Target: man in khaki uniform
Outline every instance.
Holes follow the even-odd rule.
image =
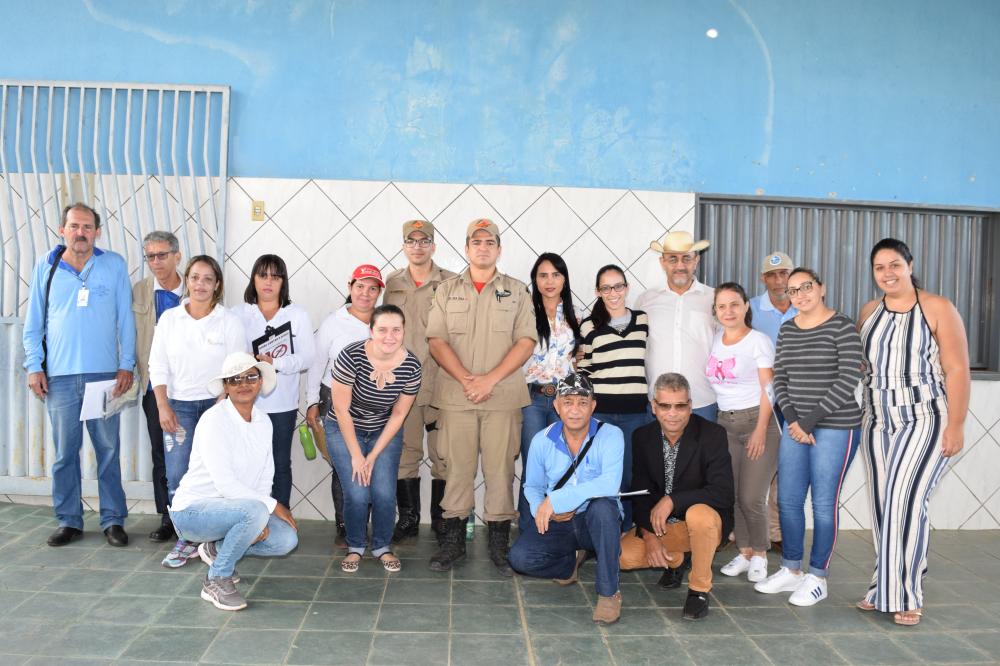
[[[489,530],[489,554],[495,566],[504,575],[513,575],[508,562],[510,520],[516,516],[512,494],[514,464],[519,452],[522,407],[529,405],[529,394],[521,368],[533,350],[537,337],[530,295],[524,283],[497,272],[496,263],[501,253],[499,231],[493,221],[482,219],[473,221],[467,229],[465,251],[470,264],[462,274],[441,283],[435,294],[426,331],[431,354],[440,366],[432,402],[438,407],[439,451],[444,462],[447,482],[443,502],[444,532],[441,549],[430,559],[431,570],[448,571],[455,561],[464,558],[466,521],[475,507],[474,486],[479,455],[486,484],[485,515]]]
[[[437,409],[431,405],[437,365],[429,352],[425,331],[433,297],[438,285],[456,274],[440,267],[431,260],[436,250],[434,225],[424,220],[411,220],[403,224],[403,250],[408,260],[408,267],[396,270],[387,277],[383,303],[399,306],[406,316],[404,346],[419,359],[423,368],[423,383],[403,426],[403,448],[398,471],[397,494],[398,519],[392,541],[397,542],[405,538],[417,536],[420,522],[420,464],[423,458],[425,430],[427,435],[427,452],[431,462],[432,485],[430,509],[432,529],[440,536],[442,520],[441,500],[445,489],[444,469],[437,448]]]

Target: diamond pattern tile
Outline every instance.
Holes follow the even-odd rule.
[[[351,268],[368,261],[387,271],[405,265],[399,235],[400,222],[416,216],[432,220],[438,229],[436,262],[456,272],[465,268],[464,231],[471,219],[488,216],[499,224],[504,239],[500,269],[526,282],[532,263],[541,251],[561,252],[569,265],[574,293],[580,306],[589,307],[593,301],[592,279],[600,265],[614,261],[627,269],[631,302],[645,289],[662,285],[662,273],[655,255],[647,251],[649,241],[672,229],[694,230],[695,198],[691,193],[478,184],[248,178],[228,180],[225,239],[227,304],[239,303],[253,261],[263,252],[278,252],[290,265],[293,300],[307,309],[315,325],[343,301]],[[127,252],[134,278],[141,276],[140,235],[156,228],[170,228],[188,236],[191,247],[186,256],[201,252],[201,237],[211,254],[220,235],[212,209],[221,199],[211,199],[223,184],[217,181],[165,178],[118,175],[96,178],[91,196],[109,213],[100,246]],[[976,381],[973,385],[964,451],[954,459],[931,500],[931,518],[934,528],[996,529],[1000,524],[1000,478],[992,472],[1000,461],[1000,382]],[[57,209],[51,178],[43,178],[40,195],[34,178],[12,174],[8,185],[0,175],[0,210],[5,219],[3,258],[8,267],[15,263],[13,239],[9,237],[11,207],[22,250],[19,301],[25,301],[30,270],[30,237],[40,249],[56,243]],[[295,512],[300,516],[330,519],[333,513],[329,492],[329,468],[322,460],[306,461],[297,444],[294,448]],[[862,461],[857,458],[844,483],[841,523],[844,528],[868,528],[867,476]],[[123,472],[128,479],[145,480],[149,473],[148,450],[138,409],[127,416],[130,431],[140,433],[122,446],[139,447],[129,458],[139,461]],[[4,281],[4,316],[14,312],[14,280]],[[266,221],[250,220],[251,200],[266,201]],[[85,446],[85,476],[93,476],[93,453]],[[424,501],[429,499],[429,472],[424,475]],[[51,454],[51,436],[42,437]],[[196,211],[201,217],[203,232],[198,231]]]

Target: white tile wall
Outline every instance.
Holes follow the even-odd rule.
[[[614,262],[627,268],[634,298],[648,286],[662,284],[662,274],[655,255],[647,251],[649,241],[672,229],[694,230],[694,194],[686,193],[560,187],[246,178],[229,179],[226,224],[226,302],[239,302],[255,258],[266,251],[280,254],[289,264],[292,299],[307,308],[315,324],[343,302],[350,272],[358,263],[373,263],[386,271],[406,265],[400,249],[400,226],[406,219],[432,219],[438,230],[436,261],[455,271],[464,268],[464,229],[476,217],[490,217],[500,225],[503,241],[500,268],[525,282],[536,255],[546,250],[562,253],[569,267],[574,294],[580,305],[588,308],[594,299],[591,282],[599,266]],[[1000,528],[1000,476],[994,472],[1000,462],[1000,421],[995,406],[1000,403],[1000,382],[974,382],[965,448],[946,471],[930,505],[932,525],[937,528],[992,529]],[[123,213],[119,214],[113,179],[104,179],[110,212],[103,245],[120,251],[122,228],[118,217],[128,218],[138,209],[138,223],[143,230],[169,227],[188,234],[192,254],[202,251],[193,210],[198,199],[207,252],[213,252],[218,233],[215,227],[208,181],[193,182],[169,180],[162,186],[154,179],[137,184],[119,178]],[[306,461],[298,445],[293,447],[293,511],[300,517],[332,518],[328,467],[321,459]],[[870,523],[865,468],[859,456],[847,474],[841,500],[841,527],[866,528]],[[11,179],[13,198],[8,203],[5,182],[0,189],[0,211],[13,210],[21,243],[29,242],[28,229],[33,227],[36,243],[46,244],[55,236],[40,225],[40,202],[52,196],[48,184],[40,199],[29,191],[27,218],[36,223],[27,226],[16,175]],[[250,210],[253,199],[266,202],[266,221],[251,222]],[[138,457],[149,455],[143,427],[129,429],[140,434],[135,445]],[[428,520],[429,472],[425,476],[423,518]],[[133,511],[152,510],[150,501],[136,499]],[[136,478],[148,478],[148,459],[143,459]],[[126,225],[126,240],[134,242],[135,227]],[[130,264],[136,267],[138,252],[130,246]],[[145,208],[146,187],[152,200],[152,214]],[[24,260],[19,273],[26,279],[30,268]],[[20,299],[27,297],[26,282],[22,282]],[[167,216],[162,209],[165,192],[168,206]],[[4,249],[12,249],[9,236]]]

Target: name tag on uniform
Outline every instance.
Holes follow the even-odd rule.
[[[77,297],[77,307],[87,307],[89,302],[89,290],[84,286],[79,289]]]

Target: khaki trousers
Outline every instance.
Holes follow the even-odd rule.
[[[420,478],[420,467],[424,454],[424,441],[426,432],[426,440],[427,454],[431,462],[431,474],[433,479],[444,479],[444,472],[441,458],[438,452],[437,442],[438,436],[437,423],[439,411],[430,405],[418,406],[414,405],[411,409],[403,424],[403,444],[398,473],[398,479]]]
[[[692,591],[707,593],[712,589],[712,563],[716,550],[721,542],[722,521],[720,516],[713,508],[703,504],[699,504],[690,507],[686,513],[686,520],[667,524],[667,529],[660,541],[670,555],[669,568],[678,568],[683,562],[683,554],[689,551],[692,555],[692,567],[689,576],[689,586]],[[649,568],[644,540],[636,535],[636,529],[634,528],[622,536],[620,566],[621,570]]]
[[[519,451],[522,414],[520,409],[499,411],[483,410],[453,411],[440,409],[438,419],[439,436],[438,449],[445,469],[446,489],[441,504],[444,518],[465,518],[475,509],[475,481],[481,455],[481,467],[486,487],[484,521],[506,521],[516,517],[512,492],[515,464]]]
[[[768,508],[769,540],[773,543],[782,541],[782,535],[780,525],[778,502],[778,491],[777,474],[775,474],[770,485],[768,500]]]

